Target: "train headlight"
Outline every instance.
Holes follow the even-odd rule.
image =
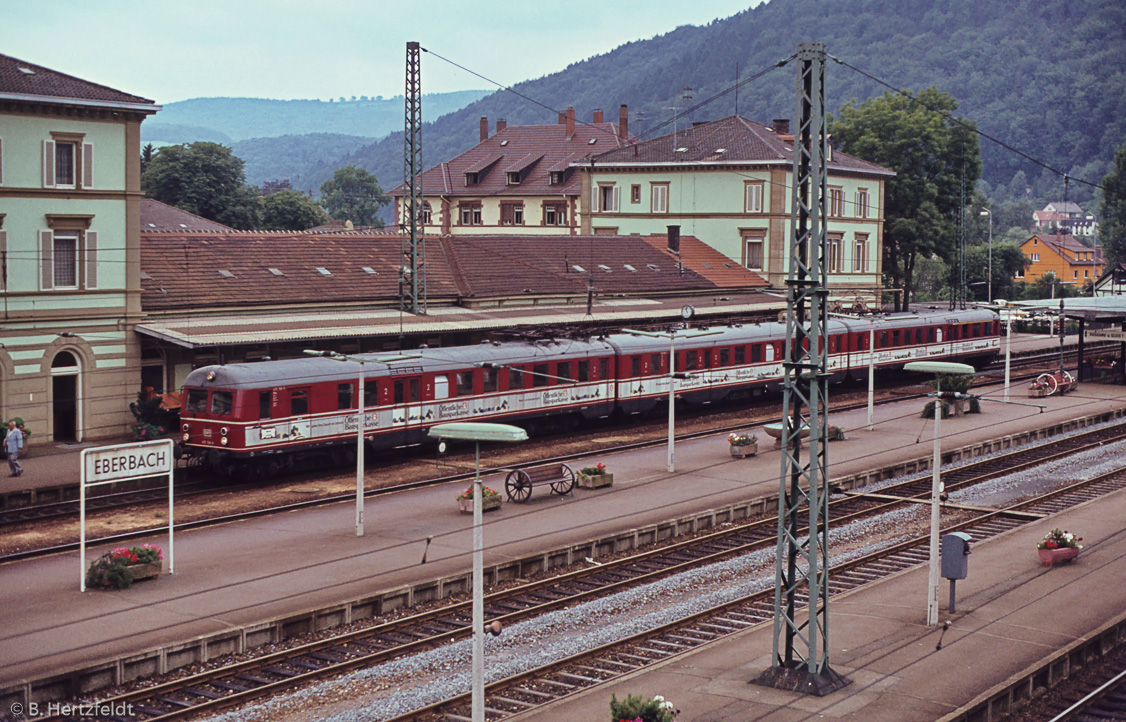
[[[186,433],[183,433],[181,439],[185,442],[189,441],[190,436],[189,433],[185,432]]]
[[[226,436],[222,436],[220,440],[221,445],[225,446],[228,445],[228,440]]]

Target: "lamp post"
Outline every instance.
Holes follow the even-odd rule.
[[[484,691],[484,641],[483,564],[482,510],[483,494],[480,472],[480,441],[500,441],[513,442],[526,440],[528,436],[524,429],[506,424],[467,422],[452,422],[434,425],[427,433],[434,438],[471,440],[475,442],[475,465],[473,517],[472,624],[472,669],[471,692],[472,722],[485,722]]]
[[[988,264],[987,268],[988,282],[987,299],[988,303],[992,303],[992,216],[991,211],[987,209],[980,210],[980,215],[989,217],[989,233],[988,256]]]
[[[940,478],[941,456],[940,442],[942,409],[941,396],[941,374],[966,374],[975,372],[974,367],[967,364],[948,362],[917,361],[905,363],[904,370],[911,372],[936,373],[936,388],[934,410],[934,441],[932,467],[932,485],[928,593],[927,598],[927,626],[937,626],[939,605],[938,599],[940,571],[939,552],[940,500],[943,490]]]
[[[668,338],[670,342],[668,380],[669,378],[668,416],[667,471],[671,473],[675,471],[675,379],[680,378],[687,378],[689,374],[683,372],[677,376],[675,372],[675,338],[692,338],[719,334],[723,331],[715,330],[688,332],[678,335],[675,330],[667,332],[652,332],[625,328],[622,332],[633,335],[654,338]]]
[[[390,364],[396,361],[421,358],[417,355],[410,355],[376,358],[367,358],[330,351],[311,350],[307,349],[303,352],[308,355],[328,358],[338,361],[351,361],[359,364],[357,407],[357,445],[355,535],[359,537],[364,535],[364,504],[363,500],[364,488],[364,433],[366,425],[365,388],[365,363],[376,363]]]

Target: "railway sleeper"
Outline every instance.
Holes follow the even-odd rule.
[[[212,700],[222,699],[230,695],[227,694],[216,692],[200,687],[190,687],[185,689],[185,692]]]
[[[526,702],[497,694],[493,694],[493,698],[508,705],[521,709],[525,709],[534,707],[538,705],[538,703]]]
[[[301,673],[299,672],[274,665],[262,667],[263,670],[279,676],[286,679],[296,676]],[[263,680],[262,684],[271,684],[273,680]]]
[[[601,683],[604,680],[600,678],[590,677],[575,672],[565,671],[556,672],[556,676],[579,681],[575,686],[581,688]]]
[[[330,663],[339,663],[352,659],[355,655],[348,653],[337,652],[332,650],[321,650],[307,653],[308,656]],[[335,649],[343,649],[339,647]]]
[[[505,690],[508,694],[516,693],[535,698],[539,700],[551,700],[556,698],[556,695],[551,694],[534,689],[522,685],[517,687]]]
[[[265,677],[249,672],[243,672],[236,675],[236,679],[240,679],[253,683],[249,689],[253,689],[258,686],[273,684],[276,680]],[[277,673],[279,677],[287,678],[294,675],[287,671]],[[268,671],[270,668],[263,668]]]
[[[184,700],[166,695],[161,695],[156,698],[159,701],[174,707],[182,709],[186,709],[197,705],[198,701]]]
[[[253,687],[245,685],[241,685],[225,680],[214,680],[208,683],[215,687],[227,690],[231,692],[243,692],[253,688]]]

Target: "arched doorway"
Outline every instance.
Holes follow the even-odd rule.
[[[62,351],[53,358],[51,368],[52,384],[53,440],[58,441],[77,441],[79,437],[79,382],[81,370],[78,359],[69,351]]]

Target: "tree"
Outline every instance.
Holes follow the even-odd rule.
[[[190,144],[167,146],[159,150],[149,163],[142,177],[142,189],[146,196],[212,220],[240,229],[253,229],[259,225],[259,211],[257,193],[245,183],[242,160],[233,154],[230,148],[215,143],[202,141]]]
[[[141,155],[141,173],[144,174],[155,153],[155,148],[150,142],[143,147]]]
[[[961,183],[965,183],[967,203],[981,171],[980,149],[977,137],[971,128],[947,118],[959,106],[952,97],[932,87],[922,90],[914,100],[890,92],[858,105],[851,101],[842,108],[841,117],[831,124],[831,133],[842,151],[879,164],[897,172],[896,177],[887,180],[885,189],[884,262],[885,284],[903,291],[896,298],[896,310],[904,309],[913,298],[915,266],[920,256],[938,255],[952,265],[958,237],[958,220],[961,202]]]
[[[390,202],[390,197],[383,193],[375,177],[365,169],[352,165],[336,170],[332,179],[321,184],[321,205],[337,221],[351,220],[354,225],[365,226],[376,225],[382,227],[382,222],[376,217],[379,210]]]
[[[1115,151],[1113,169],[1102,180],[1103,197],[1100,207],[1102,222],[1099,228],[1100,245],[1105,249],[1108,257],[1108,265],[1126,261],[1126,140]]]
[[[289,179],[277,179],[265,181],[261,189],[261,196],[267,196],[284,190],[293,189]]]
[[[309,198],[298,191],[290,189],[284,189],[266,196],[261,200],[262,210],[262,228],[266,230],[288,230],[301,231],[325,223],[327,219],[324,211]]]

